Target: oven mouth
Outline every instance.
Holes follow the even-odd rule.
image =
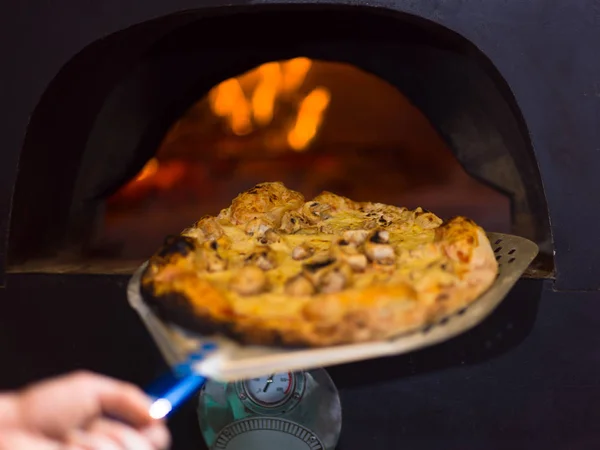
[[[484,56],[468,42],[445,29],[414,17],[364,8],[268,8],[252,14],[236,14],[193,20],[161,37],[137,62],[110,86],[89,113],[88,126],[77,130],[80,141],[65,139],[67,128],[76,126],[85,111],[67,107],[63,117],[50,119],[49,102],[59,102],[62,95],[51,87],[32,118],[25,145],[14,202],[9,249],[9,272],[129,274],[159,246],[164,235],[178,233],[205,214],[215,214],[240,192],[261,181],[280,181],[310,197],[325,189],[358,200],[427,208],[443,217],[459,214],[469,216],[490,231],[509,232],[531,239],[541,247],[540,256],[529,275],[548,278],[553,272],[552,243],[543,189],[524,123],[506,84]],[[247,33],[249,42],[217,43],[218,51],[205,44],[224,24]],[[58,154],[48,160],[47,172],[36,169],[49,145],[67,140],[64,149],[75,157],[65,161]],[[68,64],[54,83],[76,82],[77,77],[86,77],[86,65]],[[37,191],[42,206],[33,213],[27,206],[27,200]],[[48,181],[68,165],[58,188]],[[313,32],[308,39],[297,24],[310,22]],[[282,36],[281,42],[272,42],[265,29]],[[51,223],[47,234],[39,234],[39,223]],[[79,84],[81,97],[90,93],[85,81]],[[94,48],[81,52],[89,60],[93,56]],[[118,42],[127,46],[128,40],[121,36]],[[48,126],[58,121],[64,128]]]
[[[96,233],[86,250],[90,253],[141,261],[160,246],[164,237],[187,228],[205,214],[216,215],[239,193],[263,181],[279,181],[311,198],[326,190],[360,201],[370,201],[414,208],[420,206],[447,218],[459,215],[469,216],[484,227],[506,233],[510,231],[510,198],[469,176],[424,116],[397,89],[375,76],[350,65],[298,57],[290,60],[268,62],[239,76],[227,79],[215,86],[169,127],[155,154],[136,175],[103,200],[102,216],[97,218]]]

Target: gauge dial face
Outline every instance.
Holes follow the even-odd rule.
[[[280,373],[276,373],[266,376],[249,379],[244,382],[245,388],[250,398],[257,403],[264,406],[273,406],[278,405],[284,402],[292,395],[294,386],[294,378],[292,373],[284,372]]]

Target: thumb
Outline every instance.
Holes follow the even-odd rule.
[[[149,414],[149,409],[151,405],[151,401],[149,397],[135,385],[99,375],[89,374],[85,374],[83,379],[81,380],[82,388],[89,391],[84,395],[94,395],[98,405],[98,412],[104,415],[118,420],[123,421],[132,426],[138,428],[151,425],[154,421]]]

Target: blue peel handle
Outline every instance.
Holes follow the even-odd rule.
[[[200,390],[206,381],[206,378],[197,374],[191,373],[181,376],[179,376],[174,373],[170,373],[153,382],[145,391],[150,396],[153,401],[149,410],[149,413],[152,418],[159,419],[165,418],[174,411],[193,395]]]
[[[207,379],[193,371],[193,365],[204,358],[208,353],[216,350],[217,346],[211,342],[207,342],[202,345],[201,350],[188,356],[188,360],[174,367],[173,371],[160,378],[153,383],[146,389],[146,393],[151,397],[153,401],[149,411],[150,416],[156,419],[161,419],[166,417],[202,388]]]

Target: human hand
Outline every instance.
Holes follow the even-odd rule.
[[[168,447],[170,439],[167,429],[163,422],[152,419],[148,413],[150,401],[146,395],[133,385],[106,377],[86,372],[78,372],[35,384],[17,393],[0,396],[0,450],[162,450]]]

